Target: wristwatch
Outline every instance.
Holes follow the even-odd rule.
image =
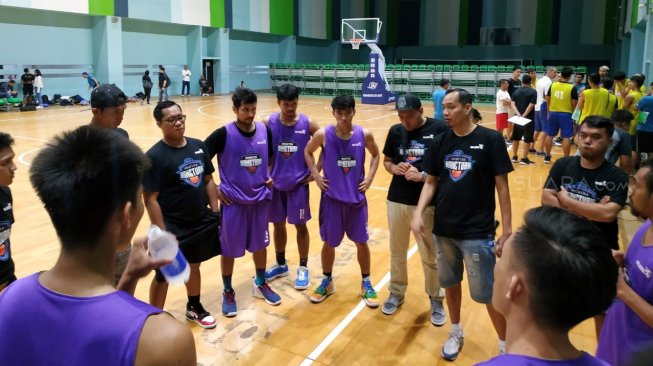
[[[428,174],[427,172],[423,171],[421,171],[422,180],[424,183]]]

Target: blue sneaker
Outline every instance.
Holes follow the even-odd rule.
[[[232,289],[232,291],[224,291],[223,293],[222,308],[222,312],[223,316],[228,317],[233,317],[237,315],[237,307],[235,299],[235,293]]]
[[[289,271],[287,263],[283,265],[276,264],[265,272],[265,277],[266,281],[270,281],[279,277],[284,277],[289,275]]]
[[[299,266],[297,270],[297,275],[295,283],[295,289],[300,290],[304,290],[308,288],[309,286],[309,277],[310,279],[308,267],[303,266]]]
[[[254,286],[252,290],[252,296],[257,298],[261,298],[265,300],[265,302],[271,305],[279,305],[281,302],[281,297],[275,292],[270,288],[266,281],[263,285],[257,286],[254,281]]]
[[[371,308],[375,308],[379,306],[378,297],[376,292],[369,280],[364,280],[361,284],[361,288],[360,295],[363,299],[366,305]]]

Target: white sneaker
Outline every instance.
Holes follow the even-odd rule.
[[[451,361],[455,361],[462,348],[464,343],[464,338],[462,334],[455,334],[452,332],[450,332],[447,339],[444,344],[441,350],[441,356],[446,360]]]

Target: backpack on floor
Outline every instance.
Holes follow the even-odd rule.
[[[21,112],[32,111],[36,111],[36,106],[31,104],[29,105],[21,106],[20,109]]]

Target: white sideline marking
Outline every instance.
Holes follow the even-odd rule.
[[[310,366],[355,318],[366,306],[362,299],[358,304],[323,340],[305,359],[299,366]],[[390,278],[390,272],[387,272],[384,276],[373,288],[378,292],[386,285]],[[409,250],[406,257],[409,259],[417,252],[417,246],[415,243]]]

